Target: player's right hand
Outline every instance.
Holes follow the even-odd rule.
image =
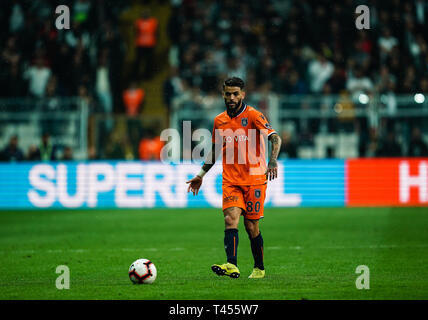
[[[194,196],[197,195],[202,183],[202,178],[199,176],[195,176],[195,177],[185,183],[189,184],[189,186],[187,192],[192,191],[192,192]]]

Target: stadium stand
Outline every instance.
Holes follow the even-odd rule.
[[[292,133],[301,149],[301,157],[324,157],[328,147],[334,146],[336,157],[368,156],[369,134],[372,130],[379,145],[372,156],[389,156],[408,155],[405,145],[400,152],[382,151],[381,145],[387,144],[387,133],[392,130],[399,138],[401,144],[409,142],[413,128],[427,128],[427,105],[424,98],[417,101],[416,93],[427,94],[428,72],[426,65],[428,58],[426,37],[428,13],[426,3],[422,1],[407,2],[397,1],[383,2],[371,1],[370,30],[358,30],[355,26],[355,8],[358,1],[278,1],[237,3],[233,1],[191,1],[175,1],[177,14],[171,18],[169,27],[172,44],[170,64],[179,70],[174,79],[174,95],[183,97],[183,87],[200,93],[202,100],[218,90],[220,81],[227,76],[236,75],[246,80],[248,91],[254,93],[268,90],[271,94],[295,96],[291,99],[282,98],[283,104],[279,108],[287,114],[277,124],[281,127],[290,120],[294,129]],[[310,111],[325,112],[328,119],[324,120],[317,114],[312,117],[308,115]],[[306,100],[306,95],[311,96],[311,103]],[[167,94],[167,100],[171,100],[171,93]],[[333,109],[336,114],[327,116]],[[424,132],[425,145],[428,135]],[[418,117],[412,117],[411,110]],[[276,120],[270,115],[272,123]]]
[[[160,123],[159,130],[168,126],[179,128],[182,120],[193,120],[196,126],[211,128],[212,116],[222,108],[219,92],[221,80],[228,76],[241,76],[246,82],[249,102],[256,104],[281,132],[289,136],[296,149],[296,157],[322,158],[333,155],[340,158],[390,155],[426,155],[428,119],[428,67],[427,29],[428,7],[425,1],[371,1],[370,30],[358,30],[355,26],[355,1],[349,0],[334,3],[327,1],[254,1],[238,2],[229,0],[113,1],[66,0],[56,1],[4,0],[0,16],[0,83],[1,111],[0,148],[5,149],[13,135],[17,136],[27,159],[44,132],[49,132],[58,148],[58,158],[71,149],[76,158],[107,158],[114,148],[107,145],[113,136],[126,145],[116,149],[115,158],[139,159],[138,146],[154,119]],[[138,21],[144,12],[151,15],[159,24],[149,69],[145,52],[137,58]],[[143,129],[136,135],[129,134],[127,110],[123,97],[128,85],[134,81],[144,93],[144,105],[138,109],[137,120]],[[71,11],[71,30],[56,30],[53,12],[58,4],[67,5]],[[397,140],[401,151],[395,152],[385,146]],[[408,144],[419,136],[417,151]],[[149,70],[150,76],[136,71],[136,66]],[[34,113],[31,121],[24,112]],[[88,110],[82,112],[82,101]],[[392,130],[394,137],[387,137]],[[121,149],[134,150],[127,153]]]

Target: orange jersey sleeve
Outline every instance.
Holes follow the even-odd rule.
[[[251,113],[253,118],[254,127],[255,126],[263,135],[267,136],[271,136],[270,135],[277,132],[272,128],[272,127],[265,116],[259,111],[254,109],[253,108]]]
[[[222,144],[223,180],[223,184],[240,185],[258,185],[266,183],[265,171],[267,166],[265,156],[266,147],[264,141],[267,137],[275,132],[263,114],[250,106],[244,105],[244,109],[239,114],[232,118],[225,112],[217,116],[214,121],[212,137],[212,143]]]

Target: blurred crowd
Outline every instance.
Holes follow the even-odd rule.
[[[338,93],[345,88],[352,93],[360,91],[391,91],[398,93],[428,92],[428,5],[425,0],[402,1],[398,0],[384,1],[355,1],[351,0],[337,1],[311,1],[307,0],[291,1],[274,0],[237,2],[230,0],[175,0],[176,9],[169,22],[169,33],[173,46],[170,59],[174,74],[179,78],[180,85],[173,85],[179,89],[183,86],[201,90],[206,93],[218,90],[218,81],[230,75],[238,76],[245,80],[249,90],[267,85],[275,93],[297,94],[330,92]],[[358,30],[355,25],[357,4],[367,4],[370,9],[370,30]]]
[[[392,113],[397,110],[397,94],[428,93],[428,4],[425,0],[402,1],[397,0],[385,1],[311,1],[307,0],[285,1],[280,0],[239,2],[228,0],[219,1],[175,0],[176,13],[171,17],[168,30],[173,44],[169,59],[171,67],[170,76],[164,84],[165,101],[171,109],[173,98],[184,97],[190,91],[192,97],[201,96],[207,100],[217,95],[223,79],[229,76],[238,76],[245,80],[248,93],[260,91],[294,95],[341,95],[347,100],[339,106],[352,109],[366,97],[382,96],[382,104]],[[395,120],[379,122],[376,115],[370,119],[340,119],[339,128],[359,134],[360,139],[359,156],[379,156],[393,153],[384,151],[389,140],[388,132],[394,131],[393,136],[403,135],[404,142],[409,144],[419,130],[425,128],[427,123],[417,119],[411,119],[403,126]],[[320,120],[314,120],[303,126],[297,120],[297,131],[283,133],[292,136],[289,140],[300,145],[320,131]],[[358,30],[355,25],[355,9],[360,3],[370,7],[370,30]],[[411,148],[400,147],[404,150],[393,154],[406,155]],[[296,106],[302,110],[310,106],[304,102]],[[328,123],[328,131],[337,132],[331,122]],[[323,103],[311,107],[322,109]],[[334,102],[328,107],[333,108]]]
[[[2,0],[0,14],[0,98],[31,98],[31,105],[21,104],[12,104],[8,112],[20,109],[27,111],[35,110],[48,112],[57,110],[66,111],[71,106],[64,98],[77,96],[87,103],[90,113],[95,112],[111,114],[117,108],[122,106],[122,73],[125,49],[118,22],[119,13],[127,3],[118,1],[58,0],[33,1],[29,0]],[[62,12],[54,13],[58,5],[68,6],[70,15],[69,29],[56,29],[56,20]],[[55,136],[56,132],[61,130],[62,123],[50,123],[43,121],[41,131]],[[71,148],[66,146],[64,154]],[[30,149],[37,148],[33,144]]]
[[[381,94],[388,108],[396,110],[398,94],[428,93],[428,3],[423,0],[360,1],[346,0],[340,1],[280,0],[258,1],[208,0],[169,0],[172,9],[166,30],[171,44],[168,58],[169,74],[163,85],[163,95],[168,112],[172,112],[172,101],[179,96],[200,97],[207,109],[213,105],[214,98],[218,98],[222,80],[230,76],[238,76],[245,80],[247,91],[262,96],[269,93],[299,95],[309,94],[324,97],[331,94],[349,97],[349,103],[340,103],[344,108],[360,101],[361,93],[371,97]],[[141,12],[141,17],[135,21],[135,48],[127,48],[120,30],[119,16],[133,1],[49,0],[42,1],[22,0],[3,0],[0,15],[0,97],[31,97],[36,99],[79,96],[91,106],[91,112],[110,114],[120,112],[131,118],[125,131],[131,151],[124,150],[123,140],[111,134],[112,124],[110,120],[103,121],[95,144],[101,148],[101,153],[90,150],[90,158],[125,157],[128,153],[140,158],[153,156],[143,156],[147,138],[157,151],[158,132],[142,130],[141,122],[134,118],[141,113],[146,94],[136,81],[143,77],[150,79],[156,71],[152,62],[158,34],[158,21],[148,9]],[[345,130],[357,133],[360,137],[359,156],[368,156],[425,154],[423,135],[426,130],[426,122],[413,118],[408,124],[405,136],[398,121],[351,120],[349,126],[343,121]],[[298,122],[295,132],[283,132],[287,142],[285,154],[290,157],[297,157],[297,147],[313,139],[314,134],[322,130],[323,121]],[[70,30],[55,29],[53,14],[57,5],[66,5],[70,8],[71,22]],[[355,7],[364,3],[370,7],[370,30],[358,30],[355,25]],[[29,159],[30,149],[22,156],[11,151],[17,143],[12,137],[1,158]],[[125,56],[128,50],[135,50],[136,59],[131,62],[133,73],[124,80]],[[268,105],[260,102],[257,107],[267,114]],[[326,124],[329,131],[336,132],[331,121]],[[307,109],[309,104],[300,103],[296,108]],[[326,97],[325,105],[333,106]],[[140,0],[144,4],[149,4],[151,0]],[[334,157],[334,150],[327,153]],[[143,35],[146,29],[151,35]],[[32,146],[33,151],[40,146]]]
[[[19,138],[17,135],[13,135],[10,139],[7,145],[2,149],[0,149],[0,161],[18,162],[21,161],[56,161],[54,160],[68,161],[73,160],[73,153],[72,149],[68,146],[59,146],[52,143],[49,133],[43,133],[43,134],[38,145],[31,145],[27,152],[23,150],[19,145]]]
[[[110,1],[68,0],[61,1],[51,0],[42,1],[20,0],[3,0],[0,21],[0,97],[29,97],[40,98],[51,96],[80,96],[85,99],[93,99],[99,111],[111,112],[114,105],[120,102],[121,72],[123,65],[124,48],[122,38],[118,30],[117,13],[120,9],[120,2]],[[59,5],[67,5],[70,11],[70,29],[58,30],[55,26],[55,19],[59,14],[55,15],[55,8]]]

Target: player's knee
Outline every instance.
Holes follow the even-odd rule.
[[[248,222],[245,223],[245,228],[247,233],[250,238],[254,238],[258,236],[259,232],[259,229],[257,224],[253,223],[248,221]]]
[[[238,226],[239,220],[240,219],[237,219],[231,215],[226,214],[224,218],[226,228],[234,228]]]
[[[258,229],[257,231],[256,228],[252,227],[253,228],[248,228],[246,229],[247,233],[250,238],[254,238],[257,237],[257,236],[259,233]]]
[[[239,223],[240,211],[240,209],[238,208],[229,208],[225,210],[224,211],[225,227],[228,228],[237,228]]]

